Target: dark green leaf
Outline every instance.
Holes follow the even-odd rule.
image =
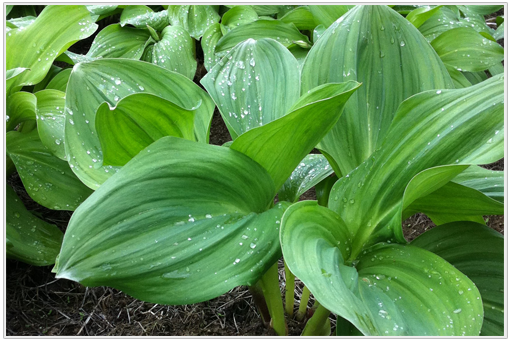
[[[210,25],[206,31],[205,31],[203,36],[201,40],[201,45],[204,55],[204,65],[207,71],[210,71],[211,69],[221,58],[215,54],[215,49],[217,42],[221,39],[222,35],[221,28],[220,24],[216,23],[217,24]]]
[[[210,5],[170,5],[168,8],[169,23],[174,26],[179,25],[185,28],[194,39],[199,40],[209,26],[220,22],[220,17],[218,14],[218,9]]]
[[[290,11],[283,16],[279,20],[286,23],[292,23],[300,30],[313,30],[317,26],[317,22],[310,11],[308,6],[300,6]]]
[[[27,92],[16,92],[7,98],[6,109],[6,131],[10,131],[15,129],[17,125],[23,122],[36,119],[36,112],[37,100],[35,96],[31,93]]]
[[[51,81],[47,84],[46,89],[53,89],[58,90],[64,92],[66,92],[67,86],[72,69],[65,69],[60,72],[54,77],[50,80]]]
[[[37,128],[40,139],[43,145],[55,156],[62,160],[67,161],[65,150],[65,135],[64,131],[65,125],[65,115],[64,111],[65,103],[65,92],[48,89],[36,93],[35,95],[37,99],[37,107],[36,111],[37,115]]]

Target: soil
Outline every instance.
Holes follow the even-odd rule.
[[[51,270],[53,266],[37,267],[13,260],[6,260],[5,279],[6,330],[4,335],[11,336],[189,336],[275,336],[274,331],[263,323],[255,307],[252,296],[246,287],[237,287],[216,299],[192,305],[172,306],[147,303],[133,298],[118,290],[106,287],[85,287],[78,283],[63,279],[56,279]],[[7,181],[14,189],[31,212],[46,221],[56,225],[64,232],[72,213],[68,211],[53,211],[39,205],[28,196],[17,174],[13,174]],[[416,214],[403,222],[403,229],[406,239],[410,241],[434,226],[428,217],[422,214]],[[210,133],[210,144],[221,145],[232,139],[217,109],[214,113]],[[290,336],[298,336],[306,324],[288,316],[287,320]],[[504,230],[504,216],[487,216],[487,225],[503,234]],[[86,54],[94,36],[74,45],[70,50],[77,53]],[[202,65],[202,54],[199,43],[196,47],[199,65],[195,80],[200,87],[198,80],[207,72]],[[303,284],[296,278],[295,292],[295,311],[297,311],[302,293]],[[300,200],[316,200],[316,195],[313,188],[302,195]],[[504,170],[504,159],[486,167],[495,170]],[[284,294],[284,273],[282,261],[279,262],[281,289]],[[308,305],[309,316],[315,299],[311,295]],[[335,316],[331,314],[330,319],[332,332],[335,327]],[[108,19],[100,23],[100,29],[111,23]],[[70,67],[62,63],[56,65]]]

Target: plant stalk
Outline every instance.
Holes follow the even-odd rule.
[[[306,314],[308,301],[309,301],[310,294],[310,290],[304,285],[300,303],[299,308],[297,314],[297,318],[299,321],[303,320]]]
[[[328,320],[330,313],[326,308],[319,304],[313,315],[306,325],[301,335],[304,336],[321,336],[330,335],[330,324]]]
[[[271,319],[271,325],[279,337],[287,335],[288,331],[287,325],[285,320],[284,311],[280,288],[279,284],[278,267],[276,262],[260,279],[258,283],[262,289]]]
[[[288,316],[292,317],[293,316],[294,306],[294,297],[295,281],[295,277],[289,269],[285,261],[284,263],[285,275],[286,280],[285,303],[285,310],[288,315]]]
[[[271,318],[270,315],[268,307],[266,303],[262,288],[259,284],[259,282],[258,281],[255,285],[247,287],[252,295],[257,309],[262,319],[263,324],[267,327],[269,327]]]

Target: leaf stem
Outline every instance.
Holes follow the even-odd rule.
[[[330,322],[327,326],[329,316],[331,312],[321,305],[319,303],[318,306],[310,320],[307,323],[302,333],[302,336],[321,336],[330,335]]]
[[[300,303],[299,308],[297,314],[297,318],[299,321],[304,319],[303,318],[305,317],[307,309],[307,305],[309,300],[310,294],[310,290],[304,285]]]
[[[294,306],[294,297],[295,281],[295,277],[289,269],[285,261],[284,263],[285,275],[286,280],[285,303],[285,310],[288,315],[288,316],[292,317],[293,316]]]
[[[278,267],[276,262],[260,279],[258,282],[262,289],[271,319],[271,325],[275,331],[279,336],[283,336],[287,335],[288,331],[287,325],[285,320],[284,311],[281,293],[279,284]]]

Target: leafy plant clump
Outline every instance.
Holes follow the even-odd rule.
[[[336,335],[423,336],[504,335],[504,236],[486,227],[483,215],[504,213],[504,173],[481,168],[504,157],[504,48],[496,42],[503,38],[503,17],[497,16],[490,26],[483,15],[495,13],[504,6],[484,5],[394,6],[368,5],[207,5],[7,6],[6,125],[7,177],[17,171],[29,196],[44,208],[74,211],[65,233],[27,211],[11,187],[7,186],[7,256],[34,265],[53,265],[56,276],[91,286],[111,286],[146,302],[173,305],[197,303],[215,298],[240,285],[248,286],[264,322],[281,335],[287,335],[285,313],[293,317],[293,295],[296,277],[304,283],[303,302],[313,293],[316,303],[302,335],[330,335],[329,313],[337,315]],[[437,226],[409,243],[404,239],[401,222],[419,211],[426,214]],[[219,112],[233,140],[221,146],[209,145],[210,127],[215,109]],[[286,267],[286,293],[283,305],[277,269],[282,256]],[[93,39],[88,51],[69,51],[73,43]],[[301,194],[315,187],[318,201],[298,201]],[[301,304],[296,319],[305,318],[305,305]]]

